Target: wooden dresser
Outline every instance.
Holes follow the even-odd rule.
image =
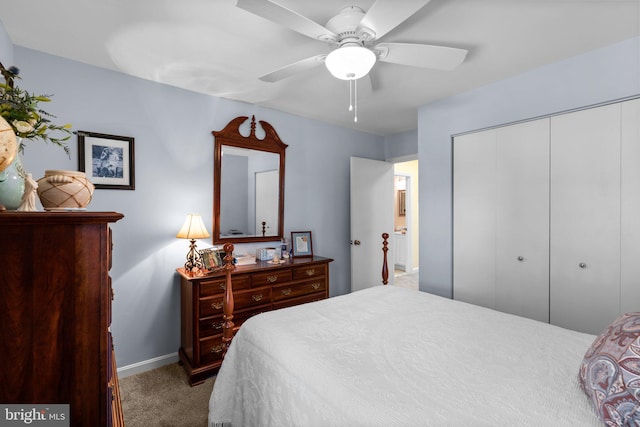
[[[0,403],[24,405],[29,411],[29,404],[69,404],[71,426],[101,426],[124,425],[121,409],[111,334],[109,328],[111,321],[111,303],[113,295],[109,273],[111,266],[111,234],[109,224],[123,218],[122,214],[111,212],[23,212],[8,211],[0,213],[0,266],[0,359],[3,367],[0,371]]]
[[[232,274],[233,292],[235,304],[233,321],[237,329],[249,317],[259,313],[328,298],[329,294],[329,263],[334,260],[317,256],[310,258],[296,258],[277,265],[266,262],[259,262],[251,265],[237,266]],[[223,272],[193,277],[185,273],[183,269],[177,269],[181,279],[181,347],[179,353],[180,359],[189,377],[189,383],[193,386],[202,382],[219,368],[222,362],[222,313],[225,278]]]

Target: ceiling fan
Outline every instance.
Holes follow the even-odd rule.
[[[379,40],[427,4],[431,0],[376,0],[367,12],[356,6],[348,6],[343,8],[323,26],[296,12],[269,0],[237,0],[236,6],[256,15],[277,23],[308,37],[326,42],[335,47],[328,55],[319,54],[285,66],[258,78],[266,82],[275,82],[316,67],[324,63],[335,78],[346,80],[355,80],[366,76],[376,61],[407,65],[417,67],[444,70],[452,70],[463,62],[468,50],[432,45],[404,43],[380,43]]]

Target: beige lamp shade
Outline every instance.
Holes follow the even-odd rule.
[[[198,239],[211,237],[205,226],[202,219],[201,215],[192,213],[193,214],[188,214],[186,219],[182,227],[176,236],[177,238],[192,239]]]

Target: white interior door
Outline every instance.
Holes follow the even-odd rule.
[[[620,303],[620,104],[615,104],[562,115],[551,118],[551,193],[550,226],[551,230],[550,251],[550,320],[552,324],[583,332],[597,334],[618,316]]]
[[[389,269],[389,284],[393,284],[393,245],[392,241],[394,217],[394,169],[392,163],[361,158],[351,157],[350,161],[351,225],[351,290],[356,291],[381,284],[382,261],[383,257],[381,236],[384,232],[389,234],[389,250],[387,254]]]
[[[488,130],[455,137],[454,144],[453,189],[454,277],[453,295],[454,299],[490,308],[495,308],[495,276],[496,194],[496,130]]]
[[[497,129],[497,183],[496,242],[496,309],[502,311],[549,323],[549,118],[504,127]]]
[[[549,120],[545,119],[457,136],[454,143],[454,295],[455,299],[546,322],[549,318],[549,248]]]
[[[255,175],[256,201],[255,199],[256,211],[256,230],[255,234],[262,235],[262,222],[265,222],[265,236],[278,235],[279,183],[279,170],[269,171],[257,172]]]

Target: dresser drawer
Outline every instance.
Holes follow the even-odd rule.
[[[204,338],[223,333],[222,325],[223,327],[223,316],[219,315],[203,319],[200,319],[199,324],[200,338]],[[270,304],[257,307],[252,307],[251,309],[239,311],[234,311],[233,318],[232,320],[235,327],[239,327],[245,321],[249,318],[257,314],[271,310]]]
[[[234,313],[241,310],[271,303],[271,287],[262,287],[260,288],[249,289],[238,292],[234,290],[233,294],[234,300]],[[222,316],[223,312],[223,302],[224,294],[213,297],[200,299],[199,302],[200,314],[199,318],[201,319],[207,317],[218,315]]]
[[[200,348],[199,346],[201,363],[210,363],[222,359],[222,316],[217,316],[207,319],[201,319],[199,324],[200,328]],[[269,304],[235,312],[232,320],[234,324],[234,335],[238,328],[247,320],[253,316],[271,310],[271,305]]]
[[[311,302],[318,301],[325,299],[325,292],[318,292],[320,293],[309,294],[301,297],[295,298],[287,298],[273,304],[273,310],[277,310],[277,309],[289,307]]]
[[[225,277],[220,277],[214,279],[204,280],[200,282],[200,297],[205,297],[223,293],[226,288],[226,282]],[[240,276],[232,276],[232,283],[234,291],[250,288],[250,276],[246,275]]]
[[[236,311],[271,303],[271,287],[263,287],[259,288],[256,288],[239,292],[234,292],[234,312]]]
[[[200,340],[199,345],[200,363],[198,364],[203,365],[222,360],[223,345],[222,344],[222,333],[211,337]]]
[[[199,328],[200,338],[203,338],[222,333],[223,319],[221,314],[216,316],[210,317],[199,320]],[[234,314],[233,320],[235,324],[237,314]]]
[[[293,270],[293,279],[295,280],[309,278],[313,277],[326,276],[327,265],[324,264],[320,265],[307,266],[295,267]]]
[[[223,313],[223,294],[214,297],[199,299],[199,318],[210,317],[210,316],[219,315],[221,316]]]
[[[252,278],[252,287],[266,286],[270,286],[278,284],[287,282],[292,280],[292,273],[291,269],[284,269],[280,270],[274,270],[266,273],[262,273],[254,274]]]
[[[273,286],[273,300],[274,302],[286,299],[294,298],[313,293],[320,292],[324,293],[326,289],[326,278],[318,278],[320,279],[306,281],[292,285]]]

